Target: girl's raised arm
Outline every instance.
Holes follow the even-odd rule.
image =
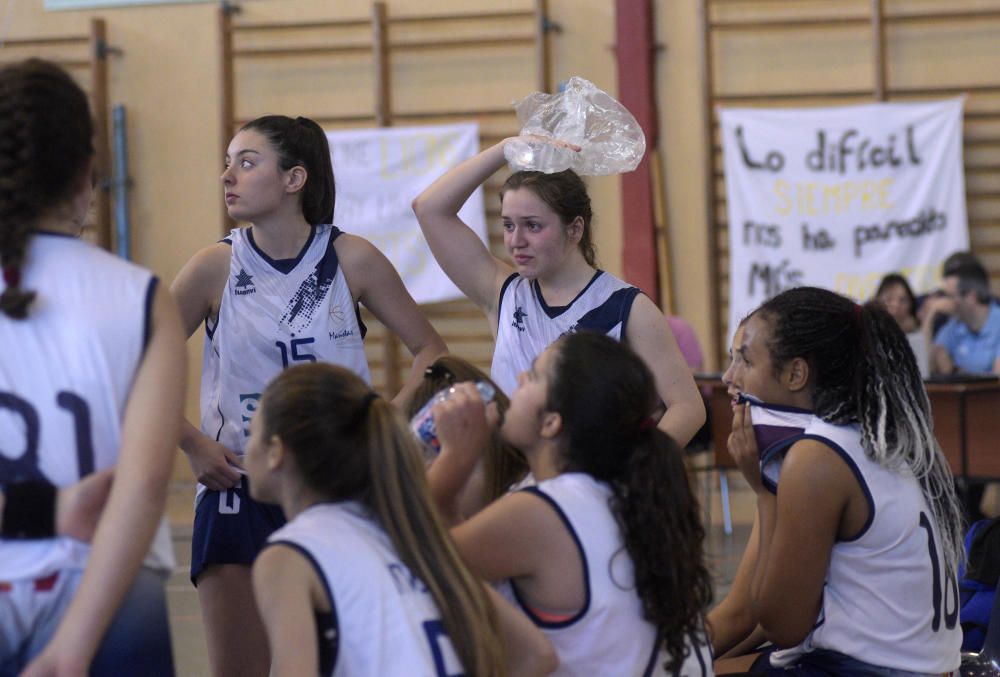
[[[438,264],[461,291],[491,318],[495,312],[501,284],[515,269],[491,254],[488,248],[470,228],[458,218],[458,212],[474,191],[506,163],[503,150],[506,139],[453,168],[438,179],[413,201],[413,208],[425,237]]]

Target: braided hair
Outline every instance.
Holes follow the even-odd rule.
[[[870,460],[893,471],[908,470],[918,481],[944,544],[944,556],[949,573],[955,572],[962,557],[962,513],[956,497],[952,475],[933,432],[929,401],[912,349],[897,323],[880,304],[871,301],[863,306],[830,291],[812,287],[802,287],[783,292],[753,311],[769,324],[768,348],[776,375],[788,361],[798,356],[806,360],[812,377],[814,414],[826,422],[840,425],[857,423],[860,427],[862,447]]]
[[[93,153],[93,127],[86,95],[64,70],[52,63],[37,59],[30,59],[0,68],[0,260],[5,288],[0,297],[0,312],[13,319],[24,319],[36,293],[21,288],[21,274],[31,232],[40,218],[55,205],[61,206],[72,197]]]

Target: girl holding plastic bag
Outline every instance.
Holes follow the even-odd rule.
[[[497,258],[457,214],[472,192],[505,164],[505,152],[523,150],[526,139],[544,155],[548,147],[586,153],[586,147],[540,136],[507,138],[447,172],[414,200],[413,207],[433,255],[451,280],[486,314],[497,341],[490,376],[509,394],[515,390],[517,375],[529,369],[533,360],[555,339],[568,332],[587,330],[606,334],[629,345],[643,358],[655,376],[657,392],[667,409],[657,425],[684,446],[706,419],[703,403],[662,311],[636,288],[597,267],[592,235],[592,212],[589,195],[581,177],[572,169],[550,173],[527,170],[514,172],[500,190],[504,245],[511,261]]]

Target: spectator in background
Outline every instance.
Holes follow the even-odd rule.
[[[916,314],[924,333],[930,341],[950,318],[953,312],[952,304],[944,290],[940,288],[930,293],[922,295],[916,299]],[[959,251],[953,253],[946,258],[942,265],[942,278],[957,275],[962,269],[969,268],[982,267],[974,255],[967,251]]]
[[[916,300],[912,290],[905,277],[897,273],[890,273],[882,279],[876,291],[874,299],[882,304],[904,332],[916,359],[922,378],[928,378],[930,371],[929,347],[930,337],[924,333],[916,314]]]
[[[928,300],[932,307],[924,319],[924,327],[929,327],[936,314],[945,313],[952,316],[935,335],[931,356],[931,366],[934,374],[977,374],[1000,373],[1000,307],[992,299],[988,275],[980,262],[969,254],[950,256],[945,265],[943,280],[943,296]],[[982,481],[966,480],[962,498],[969,524],[985,517],[980,507],[985,485]]]
[[[947,312],[951,317],[935,336],[932,352],[932,370],[937,374],[966,373],[974,374],[1000,373],[1000,307],[992,299],[988,276],[983,266],[973,258],[954,269],[946,270],[943,281],[944,299],[933,299],[935,306],[930,312]]]

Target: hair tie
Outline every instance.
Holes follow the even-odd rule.
[[[371,403],[380,396],[375,391],[370,391],[364,395],[354,415],[344,426],[344,431],[352,431],[360,426],[366,420]]]
[[[365,414],[373,401],[379,398],[379,394],[374,391],[369,391],[364,397],[360,409],[361,413]]]
[[[454,383],[455,377],[447,367],[438,363],[435,363],[425,368],[423,375],[424,378],[429,380],[440,379],[446,380],[450,383]]]
[[[15,265],[8,265],[3,267],[3,279],[7,287],[20,287],[20,269]]]

